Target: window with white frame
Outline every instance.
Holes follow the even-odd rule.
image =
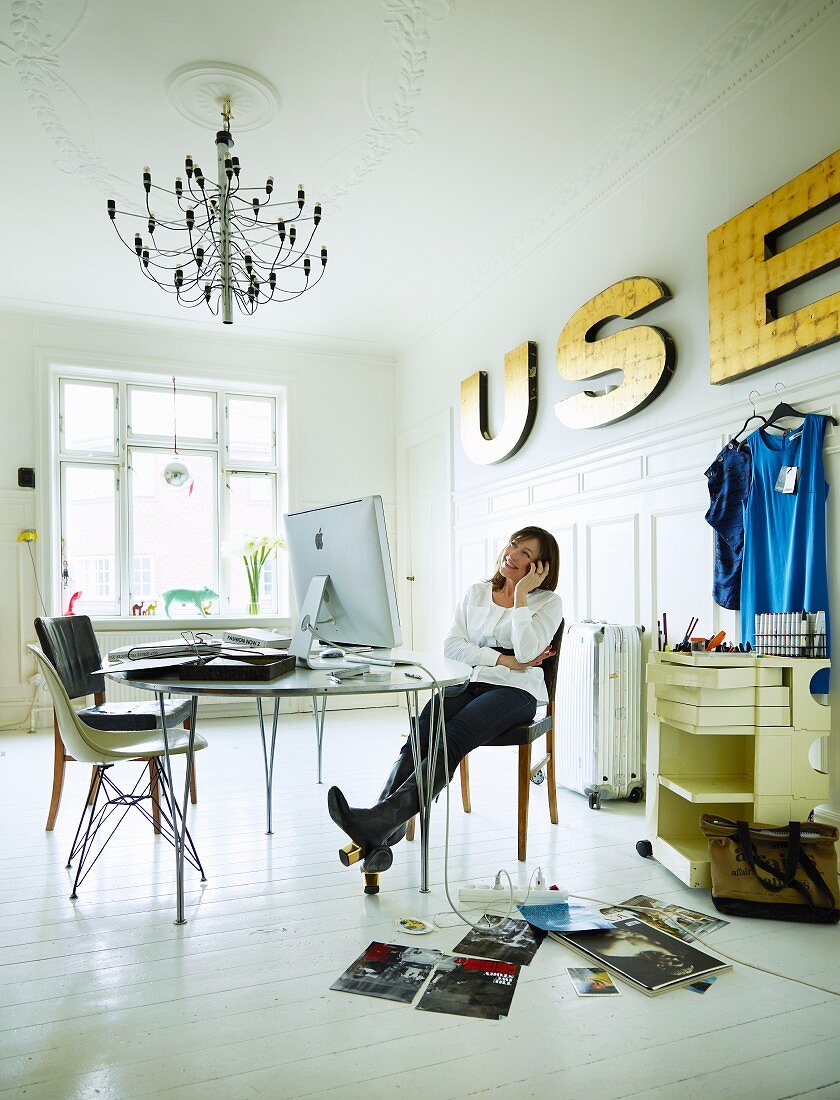
[[[55,444],[60,511],[63,607],[73,592],[81,592],[74,609],[95,616],[127,616],[139,602],[157,604],[157,614],[163,614],[163,594],[174,589],[203,593],[200,603],[210,614],[238,614],[250,603],[245,568],[236,548],[249,536],[277,533],[283,464],[278,443],[278,396],[178,384],[177,391],[163,383],[75,376],[68,371],[57,376],[59,417]],[[288,615],[288,587],[286,563],[273,560],[263,571],[259,605],[263,614]],[[173,459],[176,438],[178,456],[188,467],[189,477],[182,489],[171,488],[162,477],[165,466]],[[195,615],[197,609],[175,599],[171,605],[171,616]]]
[[[131,593],[132,598],[135,602],[140,599],[147,600],[151,599],[156,593],[154,578],[154,556],[147,554],[135,554],[133,558]]]

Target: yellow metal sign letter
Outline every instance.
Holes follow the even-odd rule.
[[[708,262],[711,376],[712,384],[724,383],[840,339],[840,290],[789,313],[780,315],[778,296],[813,277],[840,265],[840,221],[786,247],[781,235],[840,200],[840,149],[713,231],[708,237]]]
[[[487,388],[488,377],[486,372],[480,370],[461,382],[461,439],[463,448],[470,460],[478,464],[491,464],[499,462],[516,453],[525,441],[534,423],[537,407],[537,347],[535,342],[527,341],[505,355],[504,382],[504,421],[500,431],[494,439],[489,430]]]
[[[597,330],[606,322],[615,318],[635,318],[671,296],[664,283],[651,278],[638,276],[623,280],[607,288],[578,309],[561,332],[557,347],[557,368],[562,377],[573,382],[594,379],[617,370],[623,371],[623,380],[617,387],[602,393],[583,391],[555,404],[557,418],[568,427],[578,429],[598,427],[619,421],[642,409],[661,393],[672,376],[676,357],[675,347],[668,333],[655,326],[635,326],[598,339]]]

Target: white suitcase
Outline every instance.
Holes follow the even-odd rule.
[[[567,627],[560,651],[555,702],[555,761],[557,781],[561,785],[588,795],[590,808],[599,809],[602,799],[626,798],[635,802],[643,797],[641,730],[641,704],[642,672],[640,627],[585,622]]]

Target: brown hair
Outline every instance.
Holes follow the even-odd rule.
[[[527,539],[535,539],[539,544],[539,559],[548,565],[548,572],[537,590],[555,591],[559,577],[560,555],[558,545],[553,535],[544,529],[534,526],[527,526],[512,533],[508,541],[508,545]],[[505,585],[505,579],[500,571],[501,553],[497,562],[497,569],[491,580],[493,591],[498,591]]]

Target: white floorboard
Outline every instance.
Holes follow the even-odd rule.
[[[335,852],[344,839],[326,815],[326,787],[338,781],[356,805],[374,800],[400,742],[402,714],[391,709],[334,713],[327,718],[323,787],[315,783],[315,738],[309,716],[286,716],[277,748],[274,836],[266,836],[262,765],[256,723],[230,719],[203,723],[211,747],[198,755],[199,802],[189,820],[209,881],[187,869],[187,926],[174,926],[174,856],[143,821],[127,819],[72,903],[65,862],[90,773],[85,765],[69,764],[57,830],[44,833],[52,770],[52,733],[0,734],[0,1096],[47,1100],[152,1097],[205,1100],[263,1097],[506,1097],[779,1100],[840,1098],[840,929],[741,920],[709,936],[708,945],[788,977],[737,964],[702,996],[682,988],[652,999],[623,985],[620,998],[578,999],[565,972],[583,959],[547,940],[529,967],[523,968],[508,1020],[490,1022],[422,1012],[389,1002],[330,991],[329,985],[372,940],[419,943],[450,952],[466,930],[448,911],[444,892],[443,799],[435,809],[431,854],[431,894],[419,894],[419,845],[401,844],[378,897],[363,896],[358,870],[342,868]],[[528,863],[516,862],[515,756],[510,750],[482,750],[471,760],[473,813],[466,817],[453,787],[450,884],[491,879],[502,866],[522,885],[536,866],[573,893],[614,902],[640,892],[712,912],[708,893],[689,890],[655,862],[639,859],[634,843],[644,835],[643,807],[617,802],[591,812],[583,797],[560,790],[560,825],[549,824],[545,788],[533,787]],[[417,941],[394,932],[395,918],[436,915],[452,926]]]

